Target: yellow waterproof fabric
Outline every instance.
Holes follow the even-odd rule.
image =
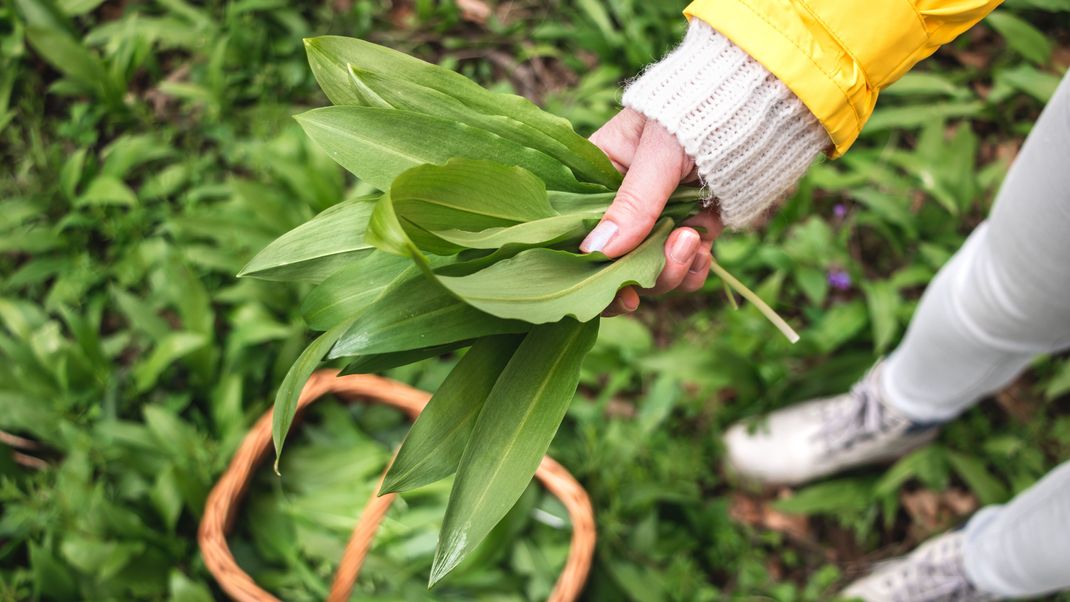
[[[840,156],[853,144],[874,108],[880,89],[895,81],[914,65],[976,23],[999,4],[1002,0],[695,0],[684,10],[687,17],[698,17],[746,51],[787,85],[806,105],[823,124],[834,144],[831,156]]]

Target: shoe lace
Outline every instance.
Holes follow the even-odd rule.
[[[894,592],[892,597],[895,602],[977,602],[994,599],[975,589],[966,578],[961,564],[962,552],[962,535],[953,535],[942,540],[903,563],[899,569],[890,571],[885,578],[885,591]]]
[[[868,376],[853,387],[842,403],[830,407],[830,415],[826,416],[821,433],[829,452],[840,451],[851,447],[860,441],[871,438],[881,433],[902,425],[905,419],[890,409],[882,402],[872,377]]]

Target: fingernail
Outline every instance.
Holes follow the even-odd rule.
[[[670,257],[674,262],[681,263],[688,263],[692,261],[700,239],[696,233],[688,230],[684,230],[677,237],[670,249]]]
[[[629,312],[635,311],[639,306],[639,298],[626,298],[622,300],[623,307]]]
[[[591,231],[579,247],[582,252],[587,253],[602,251],[613,237],[618,233],[618,226],[610,220],[603,220]]]

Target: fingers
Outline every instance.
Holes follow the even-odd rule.
[[[579,247],[584,252],[600,251],[611,257],[618,257],[633,249],[646,238],[660,214],[670,194],[675,190],[681,179],[692,167],[675,137],[656,122],[648,121],[645,125],[637,148],[615,199],[600,222]]]
[[[710,270],[712,259],[712,255],[708,247],[701,247],[695,257],[687,273],[677,289],[683,292],[694,292],[701,289],[704,285]]]
[[[611,317],[622,314],[634,312],[639,306],[640,301],[639,296],[634,287],[626,287],[618,292],[612,303],[602,313],[603,317]]]
[[[666,260],[665,266],[659,276],[653,288],[642,291],[647,294],[661,294],[677,288],[684,280],[693,264],[702,243],[698,232],[691,228],[681,228],[672,232],[668,238],[664,247]]]
[[[661,294],[674,290],[693,292],[702,288],[709,272],[712,256],[710,248],[694,229],[686,227],[675,230],[668,239],[665,246],[666,263],[654,287],[641,290],[645,294]],[[640,302],[638,292],[632,286],[621,290],[602,315],[608,317],[634,312],[638,307]]]
[[[645,121],[645,117],[640,113],[631,109],[625,108],[605,124],[590,137],[590,141],[604,152],[619,172],[625,172],[631,164],[640,141]]]
[[[590,140],[606,154],[617,169],[625,173],[624,181],[613,202],[601,221],[579,247],[584,252],[600,251],[611,257],[618,257],[633,249],[646,238],[660,214],[669,196],[682,180],[693,174],[693,164],[683,151],[675,137],[656,122],[648,121],[639,113],[630,109],[624,109],[591,136]],[[711,212],[703,212],[687,220],[685,227],[672,232],[665,245],[666,264],[655,285],[643,293],[658,294],[675,289],[692,291],[703,287],[711,262],[710,247],[723,228],[717,215]],[[607,317],[635,311],[640,303],[638,291],[633,287],[626,287],[618,292],[612,303],[602,314]]]
[[[723,230],[723,225],[718,214],[711,210],[704,210],[684,221],[683,225],[692,227],[698,231],[701,237],[704,246],[711,247],[713,243]]]

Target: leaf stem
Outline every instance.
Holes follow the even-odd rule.
[[[751,303],[793,344],[800,339],[799,335],[770,307],[755,293],[728,272],[714,259],[711,263],[711,270],[729,286]]]

